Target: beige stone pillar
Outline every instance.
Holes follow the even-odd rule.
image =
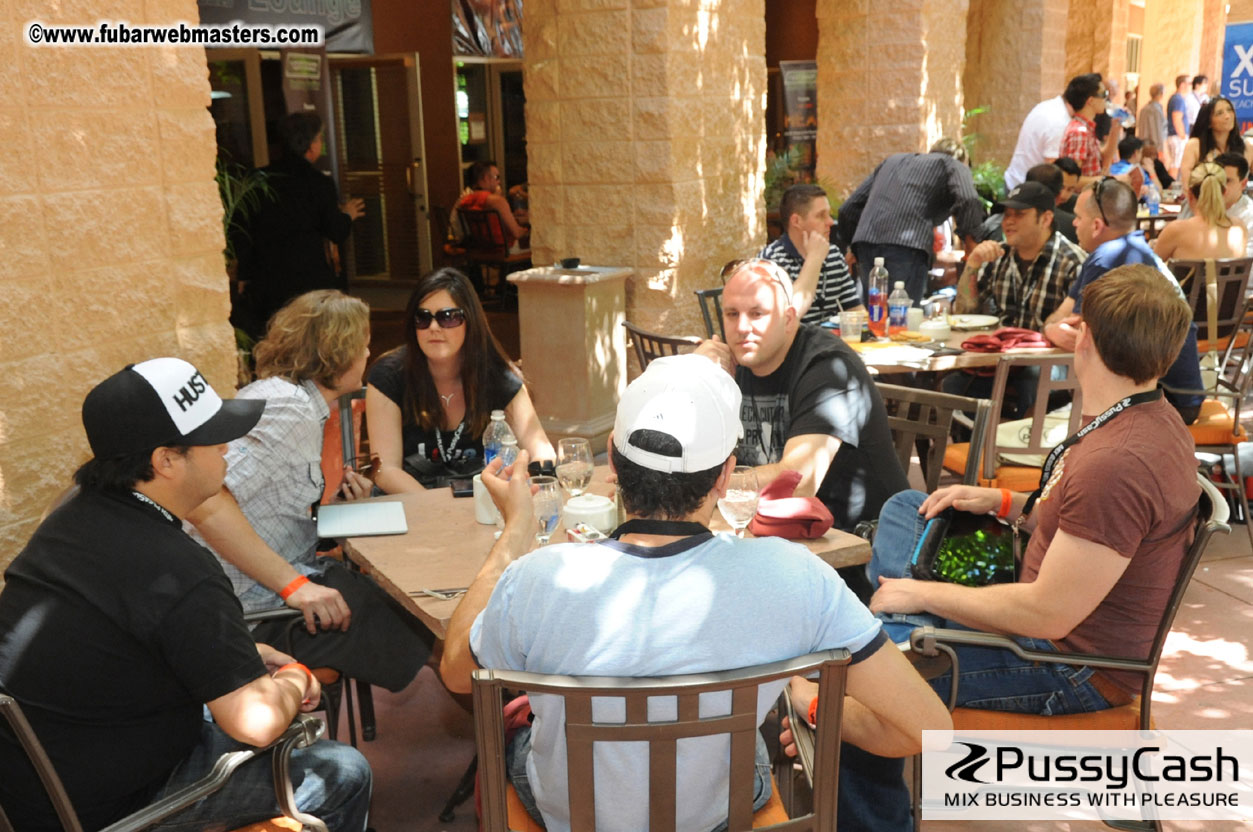
[[[764,163],[764,0],[693,2],[686,0],[527,0],[524,33],[533,259],[537,265],[574,255],[586,265],[626,266],[635,271],[627,286],[627,317],[641,326],[669,334],[703,334],[694,289],[716,285],[718,269],[728,259],[748,254],[764,243],[764,209],[761,198]]]
[[[1041,101],[1059,95],[1065,88],[1065,46],[1069,0],[971,0],[967,19],[964,100],[966,108],[987,107],[988,111],[972,119],[969,129],[979,136],[974,152],[976,162],[992,159],[1006,166],[1011,159],[1021,124],[1028,112]]]
[[[1141,88],[1145,93],[1153,83],[1162,83],[1165,88],[1163,106],[1175,90],[1174,79],[1182,73],[1191,76],[1201,72],[1201,46],[1204,17],[1204,4],[1195,0],[1152,0],[1146,3],[1141,58]],[[1141,94],[1141,101],[1148,101],[1146,94]]]
[[[819,28],[818,53],[818,109],[817,172],[820,177],[835,184],[840,196],[846,196],[887,154],[925,151],[933,141],[945,135],[959,139],[963,106],[962,79],[965,61],[968,0],[817,0],[816,12]]]
[[[1066,78],[1089,72],[1099,72],[1105,77],[1116,77],[1122,88],[1126,66],[1126,41],[1129,14],[1127,0],[1070,0],[1066,41]],[[1195,0],[1183,0],[1196,5]]]
[[[80,421],[80,404],[89,387],[126,364],[165,354],[179,355],[197,364],[219,390],[228,395],[234,387],[234,353],[222,249],[221,208],[214,182],[215,130],[210,114],[207,66],[203,49],[143,47],[102,48],[32,47],[23,41],[21,24],[29,20],[90,26],[100,19],[126,19],[135,24],[198,20],[195,0],[171,0],[159,3],[0,4],[0,216],[0,393],[0,570],[21,549],[46,504],[70,482],[72,472],[89,454]]]

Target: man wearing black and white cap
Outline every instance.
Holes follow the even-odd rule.
[[[558,674],[652,676],[725,670],[789,658],[817,650],[841,647],[853,652],[843,724],[844,739],[884,755],[905,756],[918,750],[922,728],[948,728],[948,712],[896,649],[885,644],[876,622],[834,571],[802,546],[777,538],[740,539],[728,534],[713,535],[706,527],[736,462],[734,450],[741,436],[740,392],[731,376],[701,355],[658,358],[627,388],[618,408],[609,457],[628,518],[605,543],[560,544],[523,556],[536,540],[530,492],[524,477],[526,454],[504,473],[495,462],[482,475],[505,517],[506,528],[450,622],[440,673],[451,691],[469,691],[475,666]],[[527,811],[553,831],[570,828],[564,746],[564,714],[550,696],[531,699],[535,722],[516,733],[507,751],[508,773]],[[692,748],[678,774],[678,794],[702,796],[678,806],[677,828],[709,830],[725,819],[727,784],[725,747],[709,751]],[[647,753],[639,749],[606,749],[597,763],[617,772],[611,789],[597,792],[596,817],[614,819],[613,828],[647,828]],[[768,761],[756,784],[755,806],[763,805],[770,794]],[[782,689],[782,682],[770,690],[762,690],[771,699]]]
[[[160,358],[129,366],[96,386],[83,401],[82,417],[93,456],[74,475],[80,491],[45,520],[7,570],[0,598],[0,689],[18,700],[52,760],[86,829],[97,829],[205,775],[220,755],[243,744],[265,745],[277,738],[298,712],[315,708],[321,691],[306,667],[251,638],[230,585],[214,557],[183,532],[181,519],[221,488],[226,469],[226,443],[249,432],[265,406],[259,401],[222,401],[195,367],[179,358]],[[370,794],[370,767],[355,749],[333,743],[318,743],[292,755],[297,807],[324,820],[330,829],[364,830]],[[279,814],[268,766],[240,769],[222,790],[170,819],[177,828],[238,827]],[[61,828],[15,738],[0,728],[0,804],[17,829]]]

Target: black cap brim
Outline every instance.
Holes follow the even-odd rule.
[[[178,444],[194,446],[207,446],[223,444],[246,435],[259,421],[265,406],[265,401],[258,399],[237,399],[223,400],[222,406],[216,414],[205,423],[178,440]]]

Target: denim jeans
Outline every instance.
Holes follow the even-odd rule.
[[[1039,664],[1021,659],[1006,649],[954,646],[959,660],[958,706],[1029,714],[1052,715],[1102,710],[1111,707],[1091,683],[1092,668]],[[908,811],[909,798],[903,779],[903,760],[888,760],[860,751],[856,757],[846,754],[841,758],[840,829],[907,830],[913,822]],[[914,490],[896,494],[883,505],[867,574],[872,585],[878,587],[878,576],[909,578],[908,563],[927,521],[917,512],[927,495]],[[962,625],[931,614],[878,614],[887,635],[895,642],[906,641],[914,627],[929,626],[963,629]],[[1015,640],[1030,650],[1057,651],[1051,641],[1015,636]],[[930,680],[931,685],[945,702],[950,692],[951,673]]]
[[[369,764],[357,749],[340,743],[321,740],[307,748],[294,750],[291,759],[291,776],[296,804],[300,811],[319,817],[332,832],[364,832],[366,825],[371,794],[372,777]],[[275,795],[270,757],[267,753],[241,765],[220,790],[151,828],[173,832],[212,832],[234,829],[278,816],[280,812]],[[228,737],[215,723],[206,719],[202,727],[201,738],[191,755],[174,770],[163,789],[152,798],[158,800],[204,777],[222,754],[248,747]]]
[[[506,750],[506,770],[508,778],[514,787],[520,801],[532,819],[543,826],[543,818],[530,787],[526,764],[531,751],[531,726],[527,725],[520,728],[512,737]],[[772,791],[772,767],[767,749],[759,730],[756,737],[755,760],[755,780],[753,810],[758,810],[769,801]],[[722,832],[728,827],[725,821],[712,831]]]

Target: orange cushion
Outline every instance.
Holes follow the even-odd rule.
[[[1196,445],[1201,446],[1234,444],[1248,440],[1248,433],[1244,427],[1235,424],[1232,414],[1226,402],[1216,399],[1208,399],[1203,402],[1196,422],[1187,427]]]
[[[512,784],[506,784],[506,801],[508,828],[516,832],[543,832],[544,828],[531,818],[522,804]],[[753,828],[769,826],[789,820],[781,800],[778,787],[772,775],[772,794],[767,803],[753,814]]]
[[[236,832],[301,832],[303,825],[291,818],[283,817],[279,817],[264,822],[253,824],[236,830]]]
[[[954,730],[1138,730],[1140,715],[1139,697],[1129,704],[1100,711],[1068,715],[1045,716],[968,708],[957,708],[952,713]]]
[[[995,475],[992,479],[986,479],[981,474],[978,478],[978,484],[986,487],[1007,488],[1013,491],[1032,492],[1038,487],[1041,469],[1037,467],[1032,467],[1009,465],[1001,465],[996,468]],[[944,468],[964,476],[970,447],[969,443],[955,443],[948,446],[945,451]]]
[[[1213,349],[1221,353],[1227,346],[1229,338],[1220,338],[1212,342],[1207,339],[1198,339],[1198,354],[1203,355],[1211,350],[1211,343],[1213,343]],[[1247,331],[1241,330],[1236,333],[1235,340],[1237,349],[1242,348],[1248,343],[1250,335]]]

